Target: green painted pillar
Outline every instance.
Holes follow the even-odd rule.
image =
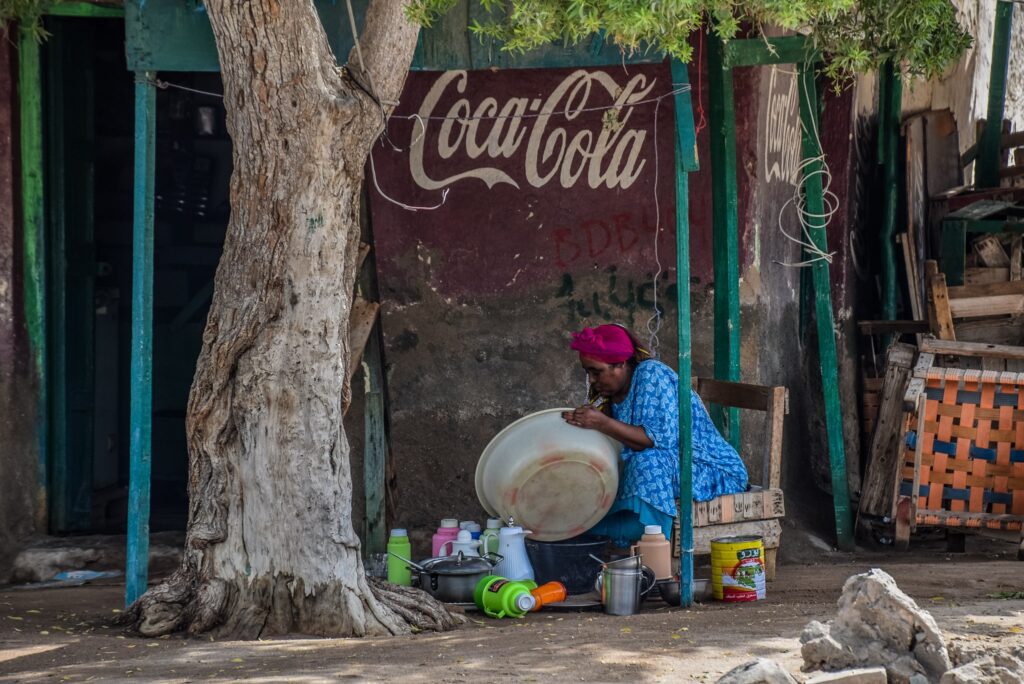
[[[692,505],[692,430],[691,379],[690,277],[688,173],[698,169],[695,135],[690,91],[684,91],[674,95],[676,156],[675,172],[676,208],[676,253],[677,287],[678,380],[680,500],[680,594],[682,607],[689,607],[693,601],[693,573],[694,567]],[[689,82],[686,65],[674,59],[670,62],[674,90]]]
[[[1005,104],[1006,88],[1012,33],[1011,34],[1014,3],[1006,0],[1001,0],[996,3],[996,12],[993,41],[988,102],[985,128],[979,141],[975,177],[975,185],[979,188],[994,188],[1000,186],[1000,162],[1003,157],[1001,149],[1001,138]]]
[[[738,203],[734,98],[732,69],[724,60],[724,43],[712,34],[708,34],[709,131],[712,180],[714,303],[714,370],[716,379],[734,381],[740,380],[740,341]],[[712,406],[711,416],[721,432],[735,448],[740,448],[739,409]]]
[[[823,396],[830,464],[837,545],[844,550],[853,550],[854,544],[846,465],[843,420],[839,396],[839,378],[833,313],[830,290],[830,269],[827,261],[819,259],[811,266]],[[828,252],[826,226],[823,218],[825,211],[821,173],[823,156],[819,133],[818,108],[819,102],[813,65],[806,64],[799,66],[799,92],[803,159],[811,161],[803,167],[803,184],[806,201],[806,219],[809,224],[809,235],[815,246],[823,252]]]
[[[20,134],[20,175],[22,219],[23,297],[28,339],[38,386],[38,395],[35,406],[38,453],[36,510],[34,515],[38,531],[44,532],[48,530],[47,462],[49,451],[49,407],[47,365],[46,275],[46,242],[45,237],[43,137],[40,46],[32,35],[23,30],[18,33],[18,91]]]
[[[895,245],[895,236],[898,220],[899,198],[899,171],[900,133],[903,85],[896,65],[889,60],[879,71],[879,151],[884,173],[883,210],[883,220],[880,238],[882,262],[882,317],[887,320],[896,319],[898,286],[897,281],[897,261]]]
[[[131,389],[130,404],[130,467],[126,567],[126,605],[130,605],[146,591],[148,574],[151,467],[152,377],[154,202],[156,91],[151,82],[156,75],[151,72],[137,72],[135,90],[134,179],[132,306]]]

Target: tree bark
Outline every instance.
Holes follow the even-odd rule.
[[[400,1],[374,0],[368,10],[362,42],[366,64],[361,67],[353,50],[351,71],[338,67],[311,0],[206,0],[218,48],[229,131],[233,140],[232,210],[188,407],[187,436],[190,458],[189,523],[182,567],[164,583],[148,591],[125,614],[141,634],[152,636],[182,630],[239,638],[294,632],[331,636],[405,633],[412,628],[449,629],[457,619],[424,594],[417,600],[380,584],[376,593],[365,577],[351,517],[352,485],[348,445],[342,425],[342,399],[347,387],[348,332],[359,241],[359,200],[365,160],[391,109],[400,94],[415,49],[418,27],[406,21]]]

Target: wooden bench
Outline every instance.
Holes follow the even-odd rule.
[[[781,488],[781,465],[784,415],[788,412],[788,393],[785,387],[771,387],[698,378],[692,384],[704,402],[727,407],[764,412],[766,416],[766,434],[762,454],[762,484],[751,486],[750,491],[718,497],[713,500],[693,503],[694,555],[709,555],[711,541],[720,537],[754,535],[762,537],[764,541],[767,580],[774,580],[777,552],[780,544],[781,526],[779,519],[785,516],[783,492]],[[673,530],[673,552],[676,559],[681,556],[678,515]]]
[[[925,339],[905,396],[906,418],[901,444],[903,450],[901,474],[896,479],[894,514],[897,548],[907,548],[911,533],[923,526],[947,528],[951,550],[963,550],[964,532],[973,532],[1019,542],[1018,559],[1024,555],[1021,531],[1024,526],[1024,373],[935,366],[936,355],[966,357],[990,357],[1002,350],[1024,355],[1024,349]]]

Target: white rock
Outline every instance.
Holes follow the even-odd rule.
[[[913,600],[899,589],[892,577],[879,569],[848,578],[839,601],[836,618],[825,625],[815,621],[807,625],[801,637],[804,669],[834,671],[860,667],[885,667],[890,684],[914,684],[918,681],[937,681],[952,666],[941,632],[931,615],[917,606]]]
[[[717,684],[797,684],[795,679],[775,661],[759,657],[757,660],[746,663],[731,670],[717,680]]]
[[[805,684],[887,684],[887,675],[884,667],[874,667],[872,668],[859,668],[833,672],[817,674],[805,680]]]
[[[1024,682],[1024,662],[1008,654],[995,652],[946,672],[940,680],[940,684],[1018,684]]]

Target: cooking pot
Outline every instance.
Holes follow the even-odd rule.
[[[474,599],[474,590],[481,579],[488,575],[494,574],[494,565],[503,558],[497,554],[489,554],[485,557],[475,556],[466,556],[460,551],[457,556],[451,556],[432,558],[422,562],[412,570],[419,576],[420,588],[438,600],[447,603],[472,603]]]

